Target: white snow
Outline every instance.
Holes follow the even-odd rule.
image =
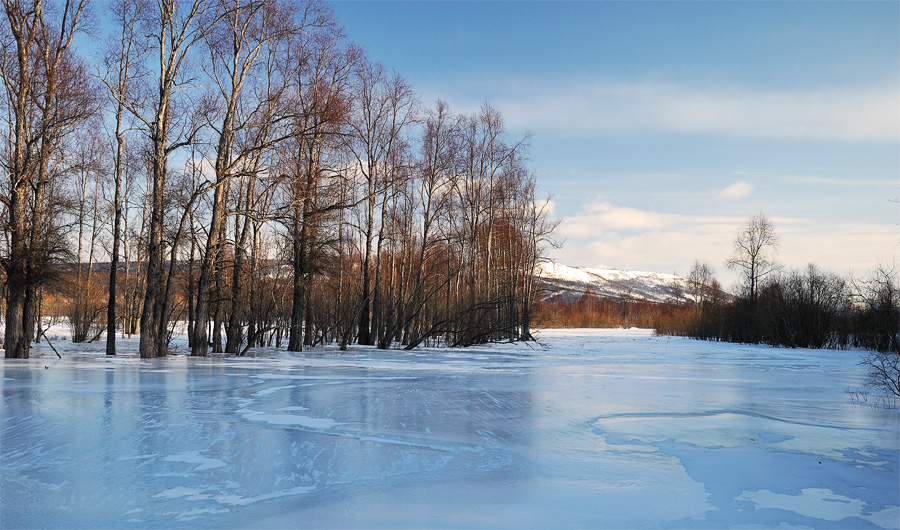
[[[545,262],[538,265],[537,275],[542,285],[542,292],[545,299],[574,299],[580,297],[589,287],[597,296],[612,297],[628,297],[656,302],[664,302],[688,299],[688,282],[685,278],[672,274],[644,271],[633,271],[604,268],[573,267],[553,262]]]
[[[124,355],[107,359],[99,345],[71,346],[64,338],[53,342],[64,358],[60,360],[43,344],[33,360],[0,362],[3,401],[0,437],[0,522],[1,528],[298,528],[302,527],[475,528],[900,528],[900,411],[857,404],[847,391],[860,389],[865,379],[860,352],[775,349],[655,336],[651,330],[541,330],[538,343],[506,344],[455,350],[422,348],[412,352],[356,348],[344,353],[329,348],[294,354],[269,349],[255,350],[256,358],[176,356],[152,361],[137,360],[134,343],[123,342]]]
[[[645,271],[633,271],[608,268],[574,267],[552,262],[545,262],[538,265],[538,276],[576,282],[593,282],[600,278],[610,280],[636,279],[638,278],[651,279],[658,281],[685,280],[681,277],[673,274]]]

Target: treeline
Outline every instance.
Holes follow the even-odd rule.
[[[900,352],[900,292],[894,270],[879,267],[862,280],[847,280],[835,274],[824,272],[811,264],[805,270],[777,274],[763,282],[755,299],[745,293],[724,304],[705,303],[698,309],[697,317],[683,333],[696,338],[789,347],[841,349],[855,347],[882,352]]]
[[[774,257],[781,241],[768,217],[760,214],[751,217],[737,233],[733,242],[733,254],[725,263],[740,274],[740,286],[734,297],[726,303],[699,297],[697,322],[686,330],[686,334],[697,338],[747,343],[761,343],[776,346],[818,348],[843,348],[854,346],[876,351],[900,354],[900,291],[896,269],[892,266],[879,266],[862,279],[848,279],[823,271],[811,263],[804,271],[792,270],[786,273]],[[712,275],[708,266],[696,263],[688,280],[702,293]]]
[[[0,158],[6,172],[0,203],[4,229],[0,249],[5,357],[28,357],[31,341],[41,339],[41,317],[53,312],[72,322],[74,341],[95,340],[106,334],[106,353],[115,355],[117,334],[140,334],[141,357],[166,356],[175,321],[187,321],[192,356],[222,351],[239,354],[256,345],[283,345],[293,351],[321,343],[414,347],[428,341],[456,345],[529,337],[535,295],[534,270],[553,225],[535,191],[535,177],[528,166],[528,138],[509,138],[500,111],[487,103],[471,114],[454,114],[443,101],[424,107],[404,77],[368,59],[362,49],[347,40],[328,6],[317,1],[121,0],[92,7],[109,10],[112,23],[100,25],[88,1],[5,0],[0,30],[0,74],[5,88],[0,125],[5,141]],[[91,62],[77,53],[73,43],[101,25],[108,30],[100,56]]]
[[[853,347],[871,350],[861,360],[868,370],[868,385],[881,390],[890,396],[900,396],[900,286],[895,267],[879,266],[860,279],[845,279],[810,265],[803,271],[778,272],[757,283],[758,290],[753,295],[746,289],[727,303],[704,302],[700,304],[690,325],[681,329],[669,329],[669,333],[682,334],[701,339],[791,347],[843,349]]]
[[[844,277],[824,271],[812,264],[801,270],[786,270],[774,259],[781,240],[769,218],[760,214],[751,217],[735,236],[732,254],[725,264],[738,272],[740,281],[733,293],[725,292],[707,263],[695,262],[684,285],[672,285],[670,303],[656,303],[634,300],[630,296],[600,298],[589,289],[575,301],[538,301],[535,312],[538,325],[549,327],[635,327],[654,328],[659,334],[686,336],[699,339],[794,348],[831,349],[859,348],[871,351],[861,361],[868,369],[870,385],[900,397],[900,275],[896,265],[879,265],[861,277]]]
[[[652,302],[637,299],[630,296],[612,297],[600,297],[590,287],[578,298],[572,301],[560,300],[554,301],[538,300],[535,305],[534,318],[536,327],[557,328],[650,328],[659,330],[672,327],[673,323],[683,318],[684,309],[680,304]]]

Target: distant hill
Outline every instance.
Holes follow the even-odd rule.
[[[656,272],[576,267],[549,262],[540,264],[537,272],[539,293],[539,299],[548,302],[573,302],[580,298],[589,287],[599,297],[622,299],[627,298],[662,303],[692,300],[687,279],[676,275]],[[110,262],[95,262],[91,270],[96,274],[108,274]],[[187,270],[188,263],[180,260],[177,265],[179,270]],[[138,272],[136,264],[132,261],[130,268],[132,273]],[[120,262],[120,271],[124,269],[124,264]]]
[[[544,301],[553,302],[570,302],[578,300],[589,287],[598,297],[621,298],[630,298],[660,303],[679,301],[684,301],[690,298],[687,279],[671,274],[654,272],[574,267],[553,263],[545,263],[540,265],[538,270],[539,298]]]

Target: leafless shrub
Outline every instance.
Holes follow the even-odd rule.
[[[67,294],[66,313],[70,323],[72,340],[74,343],[91,342],[99,337],[103,330],[103,321],[102,317],[106,308],[105,301],[105,291],[100,284],[89,279],[74,283]]]

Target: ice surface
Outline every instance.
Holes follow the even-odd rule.
[[[463,350],[421,349],[413,352],[317,349],[297,355],[261,349],[255,358],[167,358],[145,363],[129,354],[112,359],[54,342],[64,355],[0,363],[3,402],[0,438],[0,528],[307,528],[311,527],[566,528],[900,528],[900,411],[854,404],[846,390],[861,388],[865,375],[857,352],[792,350],[657,337],[643,330],[544,330],[538,344],[497,345]]]

